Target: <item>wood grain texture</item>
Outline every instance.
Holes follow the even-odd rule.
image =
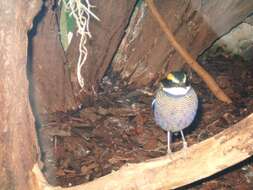
[[[41,3],[40,1],[32,0],[22,1],[24,0],[11,0],[9,1],[0,1],[0,15],[1,19],[0,26],[0,60],[1,64],[0,77],[0,105],[1,109],[0,120],[0,189],[5,190],[29,190],[33,189],[33,185],[28,182],[28,175],[38,158],[38,150],[39,150],[37,142],[33,115],[30,107],[28,91],[28,81],[26,75],[27,51],[27,43],[28,45],[27,33],[32,25],[32,20],[39,10]]]
[[[185,48],[181,46],[171,31],[169,27],[161,16],[156,7],[153,0],[146,0],[145,2],[147,3],[148,7],[154,18],[159,24],[160,27],[165,34],[167,39],[170,44],[191,68],[192,69],[200,76],[214,95],[220,100],[226,103],[232,103],[232,101],[218,85],[212,76],[200,65],[197,62]]]
[[[37,31],[36,35],[32,39],[32,44],[30,49],[31,63],[31,71],[32,91],[33,105],[35,109],[39,114],[43,114],[52,113],[59,111],[66,112],[75,108],[78,107],[79,102],[75,99],[72,88],[69,76],[70,74],[69,69],[65,66],[66,58],[60,40],[59,32],[56,13],[53,9],[54,4],[54,0],[47,0],[44,10],[45,15],[42,20],[37,27]]]
[[[167,41],[164,34],[145,6],[144,4],[143,7],[137,8],[130,22],[129,27],[125,36],[113,61],[113,71],[119,75],[121,79],[127,81],[129,85],[137,88],[153,84],[166,75],[170,71],[182,68],[184,61],[181,57]],[[190,52],[195,59],[220,36],[225,34],[233,27],[241,22],[252,12],[253,6],[253,1],[249,0],[242,1],[238,0],[229,1],[209,0],[180,0],[176,1],[156,0],[155,3],[159,12],[168,24],[179,43]]]
[[[92,2],[92,4],[97,7],[93,9],[94,13],[99,17],[101,21],[97,21],[91,18],[90,31],[92,35],[92,38],[88,39],[86,46],[88,50],[88,55],[87,59],[82,68],[82,75],[84,79],[84,86],[83,91],[80,91],[80,87],[77,81],[76,70],[76,66],[78,58],[79,52],[78,48],[79,46],[79,36],[74,35],[73,39],[71,43],[67,52],[67,59],[72,71],[71,74],[71,79],[74,90],[75,96],[83,101],[83,97],[91,95],[98,88],[98,84],[104,75],[114,55],[123,36],[129,20],[132,11],[135,4],[135,0],[101,0]]]

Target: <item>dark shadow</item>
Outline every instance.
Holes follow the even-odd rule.
[[[35,17],[33,21],[33,25],[32,29],[28,31],[28,46],[27,65],[27,76],[29,83],[29,97],[30,103],[35,120],[36,129],[37,131],[40,127],[40,121],[38,112],[36,108],[36,103],[34,97],[34,92],[33,73],[32,61],[33,55],[33,46],[32,42],[34,37],[37,33],[37,29],[39,24],[43,19],[46,13],[47,8],[46,8],[45,4],[45,0],[43,0],[43,3],[41,9]]]
[[[28,36],[27,63],[27,78],[29,82],[29,99],[30,103],[34,118],[35,118],[35,131],[36,129],[38,143],[41,149],[42,149],[42,145],[40,136],[39,129],[41,128],[41,124],[39,114],[36,107],[36,102],[34,96],[34,91],[33,72],[33,68],[32,64],[33,56],[33,39],[36,35],[37,33],[37,29],[39,24],[43,19],[46,13],[47,8],[46,8],[45,4],[45,0],[43,0],[43,5],[42,3],[41,9],[38,13],[34,18],[33,22],[33,26],[31,30],[29,31],[28,32]],[[40,156],[43,161],[43,156],[44,158],[43,151],[40,151]]]

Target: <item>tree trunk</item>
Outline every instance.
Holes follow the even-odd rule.
[[[79,53],[78,47],[79,45],[79,36],[74,36],[67,52],[67,57],[68,61],[71,66],[72,70],[71,79],[74,90],[75,96],[81,100],[88,95],[93,95],[92,92],[98,88],[98,82],[101,80],[109,66],[121,40],[123,36],[130,17],[132,11],[135,4],[135,0],[101,0],[92,2],[96,7],[93,12],[100,18],[101,22],[91,19],[90,28],[92,38],[87,41],[88,56],[86,61],[82,69],[82,75],[84,79],[84,87],[83,91],[80,91],[80,87],[77,81],[76,72],[76,66]]]
[[[65,65],[66,61],[65,54],[60,41],[59,36],[59,32],[56,13],[53,9],[53,6],[55,6],[55,0],[47,0],[45,4],[45,8],[43,20],[39,23],[36,34],[32,40],[32,45],[30,55],[32,58],[30,63],[32,68],[31,72],[32,78],[33,94],[32,96],[34,100],[33,103],[35,108],[38,113],[43,114],[56,112],[61,111],[65,112],[72,109],[77,107],[79,102],[75,99],[72,88],[70,80],[70,71]]]
[[[37,32],[33,40],[32,57],[32,70],[34,101],[34,105],[38,113],[54,112],[59,111],[65,111],[71,109],[75,109],[84,101],[90,100],[87,97],[93,96],[93,89],[97,89],[99,80],[100,81],[108,67],[124,33],[125,28],[127,25],[136,0],[127,1],[123,0],[102,0],[91,2],[97,7],[92,10],[102,20],[99,22],[91,18],[90,29],[93,38],[87,40],[88,58],[83,67],[82,72],[84,79],[85,86],[83,90],[81,90],[77,80],[76,69],[79,52],[79,40],[80,36],[74,35],[66,54],[61,46],[58,32],[59,30],[56,19],[55,12],[52,8],[55,0],[46,0],[46,10],[45,16],[40,24],[39,24]]]
[[[113,61],[113,71],[119,74],[121,79],[128,81],[128,84],[136,87],[140,87],[152,84],[159,79],[163,77],[169,71],[182,68],[184,61],[179,55],[171,46],[166,39],[164,34],[157,23],[152,17],[149,11],[145,7],[143,3],[135,11],[132,18],[126,35],[123,40]],[[208,0],[204,1],[198,0],[182,0],[174,1],[156,0],[156,6],[171,28],[178,41],[187,49],[188,49],[195,58],[199,55],[215,41],[219,37],[241,22],[252,12],[253,6],[253,1],[249,0],[242,1],[238,0],[228,1]]]
[[[35,162],[37,161],[39,147],[37,145],[34,121],[29,102],[28,89],[28,83],[26,75],[27,51],[27,34],[28,30],[32,25],[32,20],[36,13],[38,12],[41,2],[36,0],[10,0],[8,1],[0,1],[0,15],[1,19],[0,26],[0,60],[1,64],[0,77],[0,106],[1,110],[0,119],[0,189],[7,190],[11,190],[15,189],[20,190],[26,190],[35,189],[35,185],[31,175],[31,171]]]

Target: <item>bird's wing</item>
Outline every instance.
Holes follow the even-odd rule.
[[[155,98],[152,102],[151,107],[153,111],[154,111],[156,100]]]

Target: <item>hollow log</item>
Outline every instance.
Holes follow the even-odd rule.
[[[185,150],[180,151],[173,154],[137,164],[130,164],[123,166],[120,170],[85,184],[68,188],[53,187],[48,185],[44,180],[41,173],[35,165],[33,172],[37,176],[37,180],[40,181],[41,189],[45,189],[50,190],[50,189],[59,190],[63,189],[72,190],[79,190],[83,189],[96,190],[112,190],[110,189],[119,190],[141,190],[172,189],[184,186],[217,173],[248,158],[253,155],[253,114],[252,114],[233,126],[214,136],[206,140],[192,146]]]
[[[35,186],[33,179],[30,175],[34,164],[37,162],[39,148],[38,148],[33,117],[29,102],[28,87],[28,83],[26,75],[27,51],[27,46],[28,42],[27,35],[28,30],[32,25],[32,19],[39,10],[41,2],[36,0],[11,0],[7,1],[0,1],[0,15],[1,19],[0,26],[0,60],[1,64],[0,77],[0,106],[1,110],[0,119],[0,190],[32,190]]]
[[[119,75],[124,81],[128,81],[128,85],[135,87],[141,87],[152,84],[159,79],[163,77],[169,71],[182,68],[184,61],[174,49],[167,41],[163,32],[154,20],[144,4],[138,6],[133,15],[126,34],[113,61],[113,71]],[[253,6],[253,1],[249,0],[242,1],[238,0],[228,1],[208,0],[204,1],[198,0],[180,0],[176,1],[154,0],[155,3],[160,13],[170,27],[180,44],[189,51],[195,59],[219,37],[241,22],[252,12]]]

